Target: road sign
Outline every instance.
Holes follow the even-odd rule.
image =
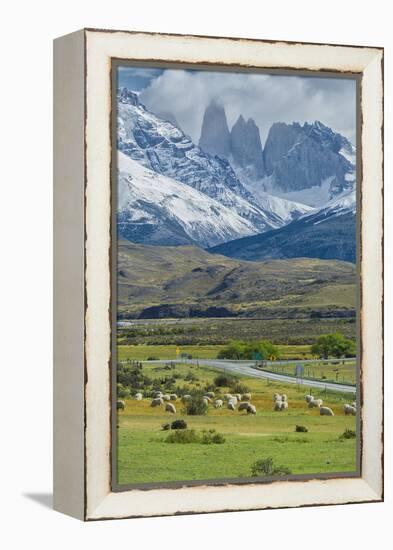
[[[301,363],[297,363],[295,366],[295,376],[298,378],[303,378],[304,374],[304,365]]]

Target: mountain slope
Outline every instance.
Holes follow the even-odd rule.
[[[210,249],[212,253],[222,254],[229,257],[247,260],[262,260],[270,258],[291,258],[300,257],[343,260],[351,262],[356,262],[356,198],[354,190],[333,199],[317,212],[307,215],[281,228],[258,235],[239,239]]]
[[[121,237],[137,242],[149,242],[150,244],[175,245],[196,243],[204,247],[212,246],[241,236],[253,234],[254,230],[252,224],[215,200],[196,190],[167,177],[155,173],[120,152],[118,152],[118,230]]]
[[[227,160],[209,155],[193,143],[179,128],[168,121],[161,119],[148,111],[140,104],[137,95],[123,88],[119,96],[118,109],[118,149],[126,155],[153,171],[174,179],[207,195],[230,209],[253,225],[255,233],[282,226],[283,221],[270,211],[265,211],[256,204],[253,197],[239,181]]]
[[[194,316],[216,317],[225,316],[274,316],[287,318],[289,314],[296,316],[308,316],[317,311],[326,316],[352,314],[355,308],[356,286],[356,269],[351,263],[313,259],[272,260],[261,262],[245,262],[211,254],[193,246],[162,247],[141,245],[119,240],[118,246],[118,303],[121,316],[148,318]]]

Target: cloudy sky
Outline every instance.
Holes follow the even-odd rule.
[[[218,100],[226,109],[229,129],[241,113],[246,118],[252,117],[259,127],[263,144],[271,124],[278,121],[290,123],[296,121],[301,123],[319,120],[344,135],[354,143],[356,142],[356,81],[352,79],[317,77],[303,77],[199,70],[161,69],[124,66],[119,68],[118,79],[119,87],[125,86],[131,90],[138,91],[142,102],[155,113],[172,113],[181,127],[197,144],[199,140],[203,115],[206,107],[212,99]]]

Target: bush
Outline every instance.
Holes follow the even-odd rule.
[[[171,425],[171,429],[175,430],[178,429],[187,429],[187,424],[185,420],[181,419],[176,419],[178,420],[173,421]]]
[[[339,437],[339,439],[349,439],[356,438],[356,432],[353,430],[349,429],[345,429],[345,431]]]
[[[170,423],[166,423],[162,424],[162,430],[164,430],[165,431],[170,429],[171,427]]]
[[[245,342],[236,340],[232,340],[218,353],[217,357],[218,359],[251,360],[258,358],[260,360],[278,358],[278,348],[269,341],[268,340],[264,340],[257,342]]]
[[[213,429],[209,430],[203,430],[202,432],[201,439],[201,443],[204,444],[222,444],[226,441],[225,440],[224,436],[220,433]]]
[[[183,444],[192,443],[197,443],[200,441],[200,437],[194,429],[187,429],[185,430],[177,430],[172,432],[166,437],[165,442],[168,443],[179,443]]]
[[[216,387],[229,387],[233,384],[235,379],[232,376],[224,374],[220,374],[214,378],[214,383]]]
[[[231,388],[231,392],[234,393],[240,393],[238,394],[248,393],[250,390],[248,386],[242,383],[238,382],[239,383],[235,383]]]
[[[282,476],[290,475],[292,473],[290,469],[284,466],[280,465],[275,465],[272,457],[268,457],[257,461],[251,466],[251,474],[253,477]]]
[[[130,391],[121,384],[118,383],[117,386],[117,397],[120,398],[125,398],[130,396]]]
[[[308,432],[308,428],[304,426],[300,425],[296,425],[295,430],[295,432],[300,432],[304,433]]]
[[[159,358],[154,356],[149,356],[148,358],[147,356],[147,361],[152,361],[159,360]]]
[[[183,430],[177,430],[171,433],[166,437],[165,442],[168,443],[176,443],[185,444],[189,443],[210,444],[221,444],[225,442],[224,436],[214,430],[203,430],[201,434],[197,433],[195,429],[187,429]]]
[[[206,415],[208,410],[208,406],[207,405],[203,400],[202,396],[197,396],[191,401],[186,403],[184,408],[185,414],[192,416],[202,415]]]

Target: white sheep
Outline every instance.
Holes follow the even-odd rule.
[[[165,401],[170,401],[171,399],[169,394],[164,394],[163,396],[162,394],[162,399]]]
[[[203,397],[203,399],[204,399],[209,403],[213,402],[212,401],[211,397],[207,394],[206,393]]]
[[[216,399],[214,403],[214,407],[217,409],[222,407],[223,403],[224,402],[220,399]]]
[[[235,409],[235,404],[231,401],[230,400],[227,404],[227,408],[230,410],[234,411]]]
[[[274,403],[274,411],[281,411],[282,409],[282,403],[284,403],[280,400],[276,400]]]
[[[173,393],[171,394],[170,395],[170,400],[172,401],[176,401],[178,398],[177,394]]]
[[[176,412],[176,408],[174,404],[173,403],[169,403],[167,402],[165,407],[165,411],[171,413],[171,414],[175,414]]]
[[[231,394],[227,393],[225,394],[223,395],[225,396],[223,396],[226,401],[229,401],[233,396]]]
[[[125,402],[122,400],[117,400],[117,410],[124,410],[125,408]]]
[[[281,404],[281,410],[285,410],[288,409],[288,402],[286,401],[282,401]]]
[[[163,394],[161,391],[156,391],[153,393],[153,397],[156,398],[162,398]]]
[[[243,411],[243,410],[247,411],[248,409],[249,403],[247,402],[241,402],[238,407],[238,411]]]
[[[151,402],[151,407],[154,407],[163,405],[164,401],[162,397],[156,397],[158,398],[153,398],[153,400]]]
[[[344,404],[343,408],[345,415],[351,415],[355,416],[356,414],[356,407],[349,404]]]
[[[235,393],[235,396],[239,402],[240,402],[242,398],[241,394],[237,393],[236,395]]]
[[[319,408],[319,412],[321,416],[334,416],[334,413],[331,408],[324,406]]]
[[[322,406],[323,404],[323,403],[322,399],[312,399],[308,404],[308,408],[318,408]]]
[[[183,403],[188,402],[192,400],[192,396],[188,394],[184,394],[181,399],[182,399]]]
[[[209,404],[209,399],[205,397],[202,398],[202,403],[206,406],[210,405]]]
[[[274,393],[273,398],[273,400],[274,402],[281,401],[281,395],[277,393]]]
[[[305,401],[308,403],[312,401],[314,400],[312,399],[314,399],[312,395],[309,394],[305,396]]]
[[[358,402],[354,401],[352,402],[352,406],[356,408],[357,407],[357,403]]]
[[[244,401],[251,401],[251,393],[246,393],[242,395],[241,400]]]
[[[135,399],[139,401],[142,400],[143,396],[142,397],[142,393],[139,392],[135,394]]]
[[[282,394],[281,399],[281,401],[286,402],[287,400],[287,396],[286,394]]]
[[[228,401],[228,403],[232,403],[236,406],[238,402],[238,400],[236,396],[232,396]]]
[[[206,392],[205,396],[209,397],[211,399],[215,397],[215,392],[211,391],[207,392]]]
[[[257,411],[255,406],[252,404],[248,404],[247,413],[247,414],[251,414],[255,415]]]

